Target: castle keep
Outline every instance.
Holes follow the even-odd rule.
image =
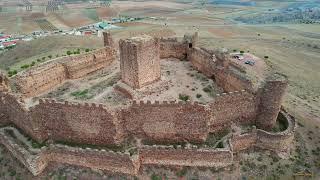
[[[140,88],[147,85],[160,79],[160,64],[159,41],[150,36],[144,35],[140,37],[134,37],[124,40],[120,40],[119,44],[120,46],[120,61],[121,75],[122,81],[130,86],[135,89]]]
[[[198,34],[186,35],[181,42],[176,38],[165,38],[157,39],[146,35],[120,40],[119,45],[120,58],[116,56],[116,49],[110,33],[104,33],[105,48],[88,53],[75,56],[59,58],[28,70],[8,79],[4,75],[0,76],[0,131],[0,142],[35,175],[39,174],[52,162],[69,164],[114,172],[137,175],[142,166],[149,165],[178,166],[226,167],[232,164],[235,154],[254,147],[269,150],[279,154],[285,154],[289,152],[295,129],[295,120],[281,106],[288,82],[285,75],[263,71],[255,71],[255,67],[244,66],[234,59],[225,51],[219,51],[198,47]],[[54,88],[62,85],[66,81],[83,78],[116,64],[120,60],[121,81],[111,87],[110,92],[124,94],[127,98],[125,103],[115,106],[109,104],[83,103],[50,99],[43,99],[38,95],[50,92]],[[153,95],[154,88],[150,91],[145,91],[152,86],[166,84],[162,63],[169,60],[175,63],[186,63],[188,67],[197,70],[198,76],[203,75],[222,89],[221,93],[212,95],[212,99],[205,103],[188,99],[184,101],[171,100],[153,101],[145,99]],[[34,149],[27,144],[22,146],[20,141],[10,136],[9,130],[21,136],[28,136],[40,143],[47,143],[40,149]],[[212,145],[205,144],[208,137],[224,130],[230,130],[226,136]],[[142,143],[133,143],[134,152],[130,149],[116,150],[108,147],[122,147],[131,139]],[[281,118],[287,125],[285,130],[278,132],[270,131]],[[257,58],[257,66],[264,70],[265,63]],[[121,82],[129,86],[121,89],[113,91]],[[81,147],[88,144],[102,147],[95,149]],[[9,86],[10,82],[18,89],[13,91]],[[243,126],[247,126],[251,130],[238,130]],[[161,92],[169,90],[164,88],[160,87]],[[244,55],[256,58],[248,53]],[[28,104],[33,99],[34,104]],[[137,96],[137,92],[144,96]],[[222,143],[222,147],[217,146]]]

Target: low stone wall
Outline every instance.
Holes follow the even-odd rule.
[[[227,149],[220,149],[222,150],[216,149],[174,149],[168,148],[170,149],[150,147],[144,147],[146,148],[139,149],[139,153],[140,159],[142,165],[153,165],[176,166],[182,166],[205,167],[225,167],[231,165],[233,161],[233,156],[231,151]]]
[[[110,151],[101,150],[87,149],[76,148],[65,146],[51,145],[46,151],[47,161],[50,162],[63,163],[67,164],[80,166],[87,167],[94,169],[99,169],[119,173],[129,174],[133,175],[137,174],[136,161],[134,161],[130,155],[122,153],[118,153]]]
[[[290,148],[294,138],[295,125],[295,121],[294,118],[289,115],[285,112],[281,110],[280,114],[284,115],[286,118],[288,122],[288,127],[285,131],[276,133],[269,132],[259,129],[254,129],[252,132],[240,135],[235,135],[231,138],[231,142],[233,149],[234,152],[238,152],[253,147],[257,147],[263,149],[271,150],[278,153],[287,152],[291,149]]]
[[[175,38],[166,38],[168,39],[161,38],[160,41],[160,58],[175,58],[180,59],[182,60],[187,58],[187,49],[188,45],[182,42],[180,42]]]

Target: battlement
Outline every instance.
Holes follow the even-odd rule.
[[[201,105],[201,104],[199,102],[195,101],[186,101],[188,102],[180,101],[138,101],[134,100],[132,101],[132,105],[133,107],[142,106],[183,106],[181,105],[188,106],[194,106],[192,105],[196,106]],[[202,105],[203,106],[205,106],[206,105]]]

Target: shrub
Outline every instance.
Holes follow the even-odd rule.
[[[52,57],[52,55],[50,55],[47,57],[51,59]]]
[[[240,53],[243,54],[244,52],[245,51],[241,50]]]
[[[42,60],[38,59],[37,58],[37,62],[40,62]]]
[[[179,99],[183,101],[188,101],[190,97],[188,95],[180,94],[179,95]]]
[[[67,51],[66,54],[70,56],[72,53],[71,51]]]
[[[264,56],[265,59],[268,59],[270,57],[268,56]]]
[[[46,58],[47,57],[42,57],[43,62]]]
[[[34,66],[36,63],[37,62],[33,61],[32,62],[30,66]]]
[[[162,179],[159,175],[153,174],[151,176],[151,180],[162,180]]]
[[[85,49],[85,52],[89,52],[91,50],[89,49]]]
[[[238,49],[233,49],[233,52],[236,52],[237,50]]]
[[[21,69],[26,69],[30,67],[30,65],[26,64],[24,65],[23,66],[22,64]]]
[[[221,141],[217,144],[216,148],[224,148],[223,142]]]
[[[56,57],[59,57],[59,54],[56,54]]]
[[[184,177],[187,173],[187,168],[185,167],[181,169],[181,170],[176,172],[176,176],[179,177]]]
[[[203,96],[201,94],[197,94],[196,96],[197,98],[201,98]]]
[[[17,74],[17,70],[13,70],[8,72],[8,76],[10,77]]]

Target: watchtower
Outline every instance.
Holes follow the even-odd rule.
[[[159,40],[147,35],[141,35],[143,36],[129,38],[125,40],[119,40],[120,52],[120,61],[121,77],[123,82],[130,86],[134,89],[138,89],[144,86],[152,83],[160,79],[161,74],[160,73],[160,51],[159,49],[160,45]]]

